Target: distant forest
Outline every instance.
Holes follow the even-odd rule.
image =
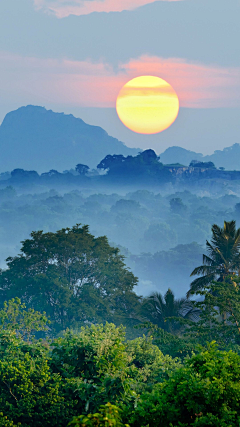
[[[212,162],[199,162],[193,159],[188,167],[178,164],[164,165],[151,149],[134,156],[108,155],[99,164],[97,170],[91,170],[87,165],[78,163],[75,169],[61,173],[54,170],[40,175],[36,172],[19,169],[0,175],[0,255],[1,259],[0,286],[0,425],[4,427],[101,427],[238,426],[240,422],[239,412],[240,390],[240,286],[239,282],[240,256],[240,182],[236,173],[217,169]]]
[[[118,155],[108,156],[100,162],[98,170],[90,170],[86,165],[78,164],[74,170],[63,173],[52,171],[39,175],[35,172],[29,172],[18,169],[1,175],[0,188],[0,254],[1,266],[5,266],[5,259],[20,252],[20,241],[27,238],[33,230],[55,231],[63,227],[70,227],[77,223],[89,225],[91,232],[96,236],[106,235],[111,244],[118,247],[126,259],[127,264],[139,279],[138,292],[145,295],[148,289],[166,291],[170,286],[179,297],[186,291],[190,282],[189,275],[194,266],[200,262],[204,246],[211,233],[211,224],[216,223],[221,224],[225,220],[240,220],[240,189],[238,180],[214,179],[210,174],[226,172],[215,168],[212,163],[205,165],[193,162],[190,167],[163,166],[153,150],[147,150],[135,157]],[[210,178],[196,179],[199,175],[208,173]],[[169,276],[169,272],[174,270],[175,274]],[[165,182],[157,182],[161,178]]]
[[[227,171],[222,167],[217,169],[213,162],[203,162],[193,159],[188,166],[177,163],[173,164],[165,164],[161,163],[160,158],[153,150],[148,149],[135,156],[130,155],[126,157],[120,154],[116,155],[108,155],[97,165],[97,169],[92,169],[87,165],[80,163],[76,165],[75,169],[67,170],[61,173],[53,169],[40,175],[35,171],[29,171],[22,169],[15,169],[11,172],[5,172],[0,174],[0,185],[13,185],[17,186],[28,185],[40,186],[44,185],[49,186],[54,185],[56,186],[63,185],[88,187],[121,186],[121,185],[150,187],[162,185],[169,183],[183,185],[194,186],[200,181],[216,180],[219,181],[240,181],[240,171]]]

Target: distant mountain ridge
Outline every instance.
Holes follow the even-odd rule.
[[[192,151],[176,146],[170,147],[165,150],[160,156],[161,161],[165,164],[169,164],[178,163],[188,166],[192,160],[198,160],[202,162],[213,162],[217,168],[222,167],[228,170],[240,170],[240,143],[236,143],[231,146],[223,149],[224,150],[216,150],[212,155],[208,155],[204,156],[203,154]]]
[[[0,145],[1,149],[0,164],[0,172],[10,171],[16,168],[20,168],[28,170],[35,170],[41,173],[54,169],[61,171],[75,167],[77,163],[86,164],[92,168],[96,166],[107,154],[137,155],[140,149],[129,148],[121,141],[108,135],[106,131],[99,127],[86,124],[83,120],[76,118],[72,115],[66,115],[63,113],[56,113],[51,110],[47,110],[43,107],[29,105],[20,108],[7,114],[0,127]]]

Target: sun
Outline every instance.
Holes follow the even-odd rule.
[[[161,78],[154,76],[141,76],[131,80],[123,86],[118,95],[116,105],[117,114],[124,125],[136,133],[147,134],[155,134],[163,131],[169,127],[177,118],[179,110],[179,100],[177,95],[171,85]]]

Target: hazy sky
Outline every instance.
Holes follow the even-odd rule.
[[[189,149],[208,153],[240,141],[240,89],[240,0],[193,0],[171,1],[131,0],[0,0],[0,121],[8,111],[27,104],[41,105],[56,111],[71,112],[92,124],[101,125],[112,135],[132,146],[144,148],[151,147],[159,152],[171,145],[180,145]],[[180,114],[174,125],[161,134],[150,136],[137,135],[128,130],[119,121],[115,112],[116,97],[122,86],[131,78],[146,74],[158,76],[168,81],[174,88],[180,98]]]

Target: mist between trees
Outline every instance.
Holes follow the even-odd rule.
[[[86,226],[78,225],[53,232],[44,233],[40,231],[32,232],[30,238],[22,241],[21,254],[7,259],[7,268],[0,272],[0,381],[0,398],[1,404],[0,425],[29,427],[46,425],[59,426],[130,426],[134,427],[173,426],[238,426],[240,422],[239,410],[240,392],[240,231],[234,221],[225,221],[223,227],[213,224],[211,232],[211,240],[207,242],[207,255],[203,255],[202,263],[192,271],[193,279],[187,296],[178,300],[170,289],[163,295],[156,292],[144,298],[137,296],[133,289],[138,280],[124,264],[124,258],[118,249],[110,246],[106,237],[94,237]]]
[[[178,185],[164,185],[160,187],[138,189],[127,186],[123,187],[104,187],[100,193],[93,188],[77,187],[55,185],[55,189],[50,189],[45,186],[36,186],[24,183],[15,186],[11,185],[0,189],[0,254],[1,266],[5,267],[5,258],[18,254],[21,246],[20,242],[27,238],[33,230],[42,230],[46,232],[53,232],[64,227],[70,227],[77,223],[89,225],[90,232],[97,236],[106,235],[111,245],[119,248],[121,253],[126,257],[125,262],[139,279],[137,293],[145,295],[151,290],[165,293],[170,286],[178,297],[186,293],[190,284],[189,275],[196,265],[200,264],[205,245],[205,240],[210,238],[212,224],[222,224],[224,220],[234,219],[238,222],[240,218],[240,193],[236,181],[225,183],[207,182],[199,188],[194,187],[187,189]],[[175,273],[169,275],[169,271]]]

